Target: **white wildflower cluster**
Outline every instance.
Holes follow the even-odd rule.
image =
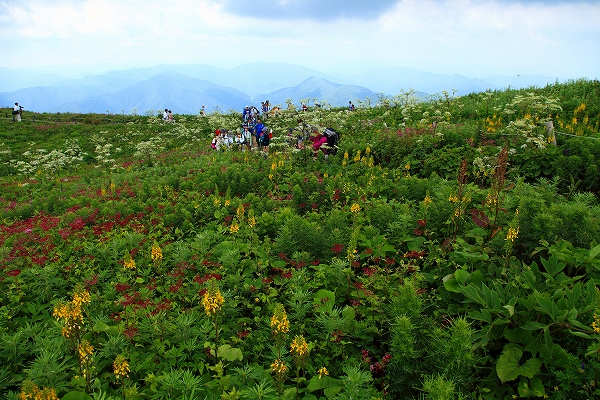
[[[90,141],[95,144],[95,159],[98,163],[98,167],[103,166],[107,166],[110,170],[114,170],[118,168],[117,163],[115,159],[111,157],[111,153],[113,146],[111,143],[107,143],[102,135],[108,133],[105,131],[101,131],[99,135],[94,135],[90,137]],[[113,151],[116,153],[120,152],[121,148],[117,148]]]
[[[50,151],[43,149],[39,149],[22,153],[25,160],[11,160],[11,162],[22,175],[34,175],[40,173],[45,173],[47,177],[51,177],[61,171],[76,168],[87,154],[82,151],[77,140],[66,140],[64,144],[65,148],[61,150],[57,149]]]
[[[154,137],[149,140],[138,143],[135,147],[136,151],[133,157],[140,158],[145,158],[159,153],[164,150],[163,140],[159,137]]]

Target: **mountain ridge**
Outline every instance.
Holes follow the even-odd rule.
[[[268,99],[273,104],[282,104],[290,98],[297,106],[300,99],[315,99],[336,106],[345,106],[350,101],[360,101],[381,95],[394,96],[408,89],[418,91],[421,97],[446,91],[458,95],[510,87],[524,87],[554,83],[556,79],[544,77],[492,77],[488,80],[466,77],[459,74],[446,75],[433,73],[409,67],[374,67],[353,73],[333,75],[295,64],[258,62],[241,65],[230,69],[202,64],[165,64],[149,67],[115,70],[68,79],[60,79],[56,74],[32,75],[30,80],[41,85],[0,92],[0,105],[8,106],[17,101],[29,110],[39,112],[109,112],[114,113],[135,111],[142,113],[170,108],[176,113],[196,114],[204,104],[207,111],[237,109]],[[0,88],[11,87],[7,82],[15,76],[12,70],[0,67]]]

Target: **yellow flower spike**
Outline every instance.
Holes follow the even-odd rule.
[[[154,243],[151,250],[151,258],[154,263],[159,263],[161,260],[162,262],[163,255],[162,251],[160,247],[157,243]]]
[[[359,204],[357,203],[353,203],[350,209],[350,211],[354,214],[358,214],[361,210],[361,208]]]
[[[424,198],[423,202],[425,206],[429,206],[433,201],[429,194],[430,193],[427,193],[425,198]]]
[[[230,226],[230,232],[231,234],[235,234],[238,233],[239,229],[240,228],[238,224],[234,222]]]
[[[131,270],[136,268],[135,260],[132,258],[130,253],[126,251],[123,263],[124,269]]]
[[[130,373],[130,369],[128,361],[126,360],[124,356],[119,354],[113,363],[113,371],[115,376],[117,380],[128,377],[129,373]]]
[[[271,365],[271,366],[273,373],[278,374],[278,375],[285,374],[287,371],[287,367],[285,364],[285,362],[280,359],[276,359]]]
[[[320,379],[324,376],[328,376],[329,374],[328,369],[327,371],[326,367],[323,367],[318,370],[319,378]]]
[[[515,228],[511,227],[509,229],[505,240],[507,241],[514,242],[517,237],[518,237],[519,231],[519,227]]]
[[[286,312],[282,304],[277,304],[274,310],[274,312],[271,318],[270,323],[271,329],[272,327],[275,334],[282,333],[289,333],[289,321]]]
[[[205,311],[208,316],[215,315],[220,311],[225,301],[219,289],[216,285],[213,280],[211,284],[204,294],[202,300],[202,304],[204,307]]]
[[[252,215],[251,217],[250,215],[247,221],[248,225],[253,230],[256,225],[256,220],[254,216]]]
[[[242,220],[244,216],[245,212],[245,208],[244,208],[243,204],[240,204],[237,209],[236,212],[236,216],[237,214],[238,219]]]
[[[94,348],[88,341],[84,339],[80,343],[77,349],[79,355],[80,361],[82,364],[88,362],[93,354]]]
[[[309,350],[308,344],[307,343],[305,339],[302,335],[297,335],[293,340],[290,345],[290,352],[295,356],[303,357],[304,356],[308,354]]]

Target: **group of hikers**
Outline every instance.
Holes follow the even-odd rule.
[[[256,149],[268,154],[271,140],[273,136],[273,130],[266,127],[262,120],[260,111],[255,106],[246,106],[241,113],[242,122],[239,129],[234,133],[225,129],[217,129],[211,143],[211,148],[217,151],[233,149],[244,151],[250,151]],[[313,156],[316,157],[319,151],[323,152],[325,159],[331,154],[336,154],[339,140],[339,133],[332,128],[319,129],[318,127],[304,125],[301,120],[297,120],[303,127],[300,132],[296,133],[294,128],[289,128],[287,141],[289,145],[298,149],[304,149],[306,140],[310,140],[312,143]],[[261,103],[262,116],[267,116],[271,108],[268,100]]]

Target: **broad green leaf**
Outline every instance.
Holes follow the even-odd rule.
[[[513,347],[505,349],[498,359],[496,366],[496,371],[499,378],[504,382],[515,380],[517,377],[522,376],[532,378],[539,373],[542,361],[536,358],[529,359],[524,364],[520,365],[519,363],[523,353],[519,348]]]
[[[331,291],[325,289],[321,289],[314,295],[314,303],[316,311],[321,312],[325,312],[331,309],[335,303],[335,293]]]
[[[84,392],[75,391],[71,391],[65,395],[60,399],[65,400],[91,400],[93,399],[89,395]]]
[[[525,378],[520,379],[518,390],[521,397],[541,397],[545,395],[544,387],[542,382],[539,378],[535,377],[529,380]]]
[[[109,330],[110,326],[105,323],[101,321],[99,321],[94,325],[93,330],[93,331],[97,333],[101,332],[105,332]]]
[[[524,330],[532,330],[545,329],[548,325],[534,321],[530,321],[526,323],[521,327]]]
[[[599,253],[600,255],[600,245],[599,245],[591,249],[589,254],[591,259],[594,259]]]
[[[475,320],[478,320],[486,322],[490,324],[493,322],[490,312],[484,309],[480,310],[482,311],[473,311],[469,312],[468,317]]]
[[[454,275],[457,281],[462,285],[464,285],[470,276],[469,272],[466,271],[462,269],[458,269],[455,273]]]
[[[241,361],[243,359],[243,355],[241,349],[237,348],[232,348],[229,344],[225,344],[218,347],[218,357],[226,360],[227,361],[233,361],[237,360]]]
[[[452,278],[443,281],[444,287],[444,288],[450,292],[459,293],[461,292],[461,287],[456,279]]]

